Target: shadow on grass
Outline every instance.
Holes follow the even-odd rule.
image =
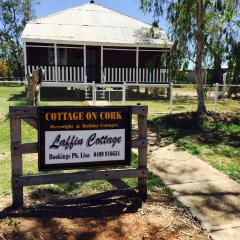
[[[141,200],[137,197],[136,191],[130,189],[128,190],[115,190],[102,193],[95,194],[90,196],[78,198],[61,200],[55,199],[56,200],[51,200],[43,204],[39,204],[17,210],[16,211],[13,207],[9,207],[0,212],[0,218],[13,217],[50,218],[58,217],[59,218],[73,218],[77,217],[84,218],[97,218],[118,216],[122,214],[136,212],[141,206]]]
[[[187,113],[182,113],[171,115],[161,116],[152,120],[148,122],[148,124],[151,130],[156,133],[162,138],[166,138],[173,142],[178,143],[178,141],[186,137],[190,137],[195,143],[208,145],[212,147],[220,144],[224,144],[228,146],[239,147],[240,145],[240,128],[237,126],[240,125],[240,121],[239,114],[222,114],[208,113],[204,115],[199,114],[196,112],[191,112]]]
[[[26,91],[21,91],[23,92],[20,92],[17,94],[12,95],[8,100],[9,101],[24,101],[22,100],[26,99]]]
[[[16,100],[17,101],[14,105],[15,106],[26,106],[27,105],[27,101],[25,97],[22,97],[24,98],[20,98],[19,100]],[[5,114],[5,120],[8,120],[10,117],[10,112],[7,112],[7,114]],[[11,100],[11,101],[15,101],[15,100]]]

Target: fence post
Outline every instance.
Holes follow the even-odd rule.
[[[219,88],[219,83],[216,83],[215,88],[215,95],[214,108],[216,114],[218,110],[217,107],[218,100]]]
[[[15,151],[16,145],[21,144],[21,119],[19,118],[14,118],[10,116],[10,120],[11,148],[11,152],[12,172],[12,193],[13,207],[19,208],[18,207],[23,207],[23,187],[21,186],[16,187],[14,183],[15,178],[18,177],[22,176],[23,172],[22,161],[22,154]],[[11,111],[10,110],[10,115],[11,115]]]
[[[138,138],[141,139],[147,139],[147,115],[138,115]],[[138,180],[138,189],[139,197],[143,200],[145,201],[147,198],[147,177],[139,177]],[[147,146],[143,148],[138,148],[138,168],[147,169]]]
[[[37,97],[37,102],[40,103],[41,101],[41,84],[39,84],[38,88],[39,86]]]
[[[172,110],[173,100],[173,84],[172,81],[169,85],[170,95],[170,104],[169,108],[170,110],[170,114],[172,114]]]
[[[225,98],[226,84],[227,77],[227,73],[226,73],[224,74],[223,75],[223,83],[222,96],[223,100]]]

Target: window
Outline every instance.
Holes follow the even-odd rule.
[[[48,64],[50,65],[54,65],[55,64],[54,49],[55,48],[48,48]]]
[[[58,52],[57,50],[58,54],[58,65],[67,65],[67,49],[62,48],[58,48]]]

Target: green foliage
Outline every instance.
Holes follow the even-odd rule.
[[[166,89],[164,88],[148,88],[150,95],[151,93],[154,97],[161,96],[162,96],[166,94]]]
[[[205,107],[203,89],[203,76],[202,72],[203,66],[208,67],[213,67],[215,70],[209,80],[212,82],[220,82],[222,74],[221,67],[222,63],[226,60],[230,50],[229,43],[230,39],[235,35],[240,24],[238,11],[239,13],[240,2],[237,0],[193,0],[173,0],[169,1],[165,0],[141,0],[141,7],[144,12],[152,12],[154,17],[154,22],[159,22],[159,16],[163,16],[165,12],[170,26],[170,37],[174,44],[168,60],[168,65],[171,69],[171,79],[176,79],[179,69],[186,70],[189,66],[189,61],[194,64],[197,71],[198,99],[198,110],[203,111]]]
[[[0,57],[6,59],[7,63],[11,70],[11,74],[16,76],[23,77],[23,53],[21,41],[21,35],[27,21],[29,21],[32,17],[32,10],[33,4],[32,0],[1,0],[0,3]]]
[[[181,0],[176,1],[158,0],[141,0],[141,9],[145,12],[153,12],[154,23],[159,22],[159,16],[163,16],[165,13],[170,26],[170,36],[174,43],[171,57],[174,64],[173,67],[177,70],[180,68],[184,69],[188,68],[189,61],[195,63],[196,53],[196,46],[197,20],[196,16],[197,12],[196,6],[199,1]],[[204,17],[204,21],[200,29],[204,32],[204,47],[205,63],[213,63],[216,57],[220,58],[220,64],[222,63],[226,56],[228,40],[229,40],[236,28],[233,28],[233,22],[236,27],[239,22],[238,16],[239,6],[239,1],[235,0],[214,0],[212,1],[207,0],[203,1],[204,6],[203,11]]]
[[[0,77],[7,77],[9,73],[9,69],[7,65],[6,61],[5,61],[2,59],[0,59]]]
[[[185,149],[189,150],[190,153],[194,155],[199,155],[201,152],[201,147],[197,144],[195,144],[190,141],[189,140],[189,139],[185,140],[180,140],[176,142],[176,145],[180,148],[184,150]]]
[[[189,83],[189,81],[188,72],[186,71],[175,71],[174,74],[173,82],[175,83],[179,83],[184,84],[185,82],[185,84]]]
[[[229,57],[229,68],[228,77],[227,77],[231,84],[237,85],[240,84],[240,46],[240,42],[235,42],[237,41],[232,40],[231,45],[231,54]],[[239,92],[240,90],[240,88],[231,87],[229,88],[228,97],[231,97],[232,94],[235,94]]]

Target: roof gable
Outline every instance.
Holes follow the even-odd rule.
[[[123,27],[127,28],[139,26],[141,27],[145,26],[146,27],[151,27],[151,25],[142,21],[138,20],[126,15],[108,8],[102,6],[102,5],[94,3],[89,3],[73,8],[68,9],[61,12],[56,13],[52,15],[44,17],[32,21],[29,23],[40,24],[56,24],[54,25],[61,24],[66,25],[89,26],[96,26],[117,27]]]
[[[156,36],[151,39],[149,35],[149,30],[153,27],[149,24],[143,22],[95,3],[88,3],[74,8],[68,9],[58,13],[31,21],[27,24],[22,36],[25,41],[28,39],[63,40],[76,41],[81,42],[118,43],[129,44],[138,44],[136,43],[149,44],[155,42],[159,44],[164,42],[169,45],[170,44],[164,31],[160,29],[155,29]]]

